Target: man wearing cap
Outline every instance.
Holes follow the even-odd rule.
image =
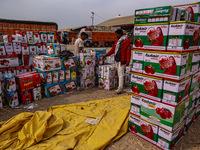
[[[105,60],[106,56],[110,56],[110,55],[114,54],[115,61],[115,65],[117,70],[119,81],[118,89],[116,91],[117,94],[119,94],[123,92],[124,80],[124,73],[125,65],[128,66],[130,61],[131,55],[131,46],[129,40],[128,40],[126,35],[123,35],[123,31],[120,29],[119,29],[115,31],[117,39],[118,39],[115,43],[113,47],[111,49],[104,57]]]

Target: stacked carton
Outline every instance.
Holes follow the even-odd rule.
[[[9,106],[10,107],[12,108],[18,106],[19,102],[18,100],[18,96],[16,84],[15,78],[13,74],[9,73],[5,73],[3,76],[4,82],[5,82],[4,84],[4,88],[3,86],[4,90],[6,99],[6,102]]]
[[[4,108],[3,107],[2,94],[1,83],[0,85],[0,109]]]
[[[91,88],[95,86],[95,72],[96,58],[95,53],[91,52],[89,53],[80,53],[78,60],[79,63],[78,68],[78,80],[80,87],[80,88],[84,90],[85,89]]]
[[[131,104],[129,124],[129,130],[133,133],[154,144],[163,149],[172,149],[188,130],[188,129],[194,121],[199,115],[199,92],[200,80],[199,65],[200,61],[199,42],[199,36],[200,34],[198,29],[200,25],[197,23],[184,21],[180,21],[183,16],[180,19],[180,9],[183,14],[185,11],[179,7],[164,6],[166,7],[160,7],[138,10],[135,11],[136,17],[135,15],[134,40],[134,44],[131,80]],[[199,9],[199,4],[194,4],[189,5],[195,9],[197,5]]]

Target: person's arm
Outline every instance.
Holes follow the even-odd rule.
[[[127,39],[127,45],[126,56],[127,54],[126,66],[128,66],[130,62],[131,56],[131,45],[129,41]]]
[[[116,45],[115,43],[114,45],[108,53],[104,56],[103,57],[104,61],[106,57],[112,55],[114,52]]]

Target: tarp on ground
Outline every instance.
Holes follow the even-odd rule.
[[[130,106],[130,95],[126,95],[126,96],[110,98],[101,100],[97,100],[79,103],[75,104],[54,106],[49,108],[45,111],[38,111],[34,113],[25,112],[17,115],[13,117],[7,121],[0,122],[0,149],[27,149],[33,150],[37,149],[42,150],[62,150],[67,149],[82,150],[86,150],[103,149],[110,143],[119,138],[127,132],[128,124],[128,118]]]

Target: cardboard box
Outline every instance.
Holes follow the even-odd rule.
[[[19,34],[16,35],[12,35],[12,42],[14,42],[21,43],[22,41],[22,35],[17,35]]]
[[[169,26],[169,31],[168,40],[167,51],[176,52],[181,52],[196,51],[198,48],[198,44],[199,40],[198,38],[199,30],[198,32],[199,25],[194,23],[182,21],[180,22],[171,22]]]
[[[41,56],[43,55],[39,56],[34,56],[33,59],[34,64],[34,68],[39,70],[42,71],[47,71],[60,70],[61,68],[61,61],[59,57]]]
[[[192,76],[190,88],[190,95],[191,95],[199,89],[200,83],[200,72],[196,73],[196,74]]]
[[[65,80],[69,81],[70,79],[71,81],[71,75],[70,70],[65,70]]]
[[[40,32],[41,43],[42,42],[48,43],[47,42],[47,32],[42,32],[44,31]]]
[[[104,83],[105,85],[104,89],[107,90],[112,90],[114,87],[114,79],[105,79]]]
[[[44,97],[48,97],[47,98],[62,94],[64,93],[63,86],[62,88],[62,83],[60,82],[56,83],[48,84],[42,84],[43,91],[42,89],[44,95],[46,96]]]
[[[60,54],[61,50],[60,44],[47,43],[46,46],[47,44],[47,48],[46,55],[49,56],[55,57],[56,56],[59,54]]]
[[[30,92],[30,90],[28,91],[23,91],[25,92],[20,91],[19,94],[19,99],[22,104],[28,104],[32,102],[31,90]]]
[[[59,81],[62,82],[65,80],[65,71],[63,70],[59,70]]]
[[[57,83],[59,79],[59,76],[58,71],[52,71],[52,79],[53,83]]]
[[[161,101],[162,97],[163,80],[160,78],[156,78],[149,76],[142,75],[140,74],[132,73],[131,76],[131,92],[134,94],[145,97],[158,101]]]
[[[124,85],[126,86],[130,86],[131,84],[131,74],[125,74],[124,79]]]
[[[36,55],[37,53],[37,49],[36,44],[29,44],[29,51],[30,55]]]
[[[32,90],[32,99],[33,101],[37,101],[42,99],[41,88],[40,86],[35,88]]]
[[[36,44],[37,54],[44,54],[42,43],[38,43]]]
[[[73,56],[73,57],[68,58],[70,59],[65,60],[64,57],[63,57],[61,61],[62,61],[62,70],[74,68],[77,68],[77,56]]]
[[[199,67],[200,53],[197,51],[192,53],[192,57],[191,66],[190,75],[192,75],[198,72]]]
[[[60,44],[61,50],[61,52],[66,50],[67,46],[66,44]]]
[[[53,81],[52,76],[52,71],[48,71],[50,72],[43,72],[44,80],[45,82],[44,83],[48,84],[52,84]]]
[[[196,95],[192,94],[194,95],[190,95],[188,101],[189,99],[189,101],[187,105],[187,109],[186,107],[187,111],[187,116],[189,116],[191,114],[195,107],[195,103]]]
[[[174,80],[179,81],[189,76],[186,75],[186,67],[188,55],[188,53],[174,53],[166,52],[164,53],[160,52],[156,53],[148,51],[149,52],[145,52],[144,57],[143,74],[147,74],[152,76],[161,77],[165,79]]]
[[[27,40],[29,44],[34,44],[35,43],[34,40],[34,36],[32,31],[28,31],[26,32],[27,36]]]
[[[21,43],[27,43],[28,41],[27,40],[27,36],[26,31],[15,31],[17,36],[21,36]]]
[[[193,95],[195,96],[195,108],[197,108],[199,106],[200,102],[200,90],[196,91]]]
[[[135,49],[147,50],[160,51],[164,51],[166,50],[168,34],[169,25],[167,24],[157,24],[155,25],[151,24],[147,24],[145,25],[135,25],[134,30],[133,47]]]
[[[70,81],[65,81],[63,82],[63,86],[64,92],[69,92],[73,91],[77,89],[77,80],[72,80]]]
[[[159,126],[158,135],[158,141],[157,146],[163,149],[171,149],[182,139],[184,132],[184,123],[186,122],[183,122],[174,132],[170,132],[160,127]]]
[[[168,105],[148,99],[142,97],[141,108],[141,118],[142,118],[149,121],[154,123],[165,129],[169,131],[175,131],[179,126],[181,124],[185,117],[185,101],[184,101],[176,107]]]
[[[132,71],[135,72],[142,73],[143,71],[144,57],[144,51],[134,50],[133,50],[132,65]]]
[[[42,44],[43,55],[44,53],[45,55],[47,50],[46,43],[45,42],[41,42]]]
[[[149,122],[146,121],[140,118],[130,114],[129,119],[129,131],[135,134],[151,143],[155,144],[157,143],[158,131],[158,126]]]
[[[39,43],[41,43],[40,36],[40,35],[39,31],[33,31],[33,35],[34,41],[36,44]]]
[[[47,38],[48,36],[47,42],[50,43],[54,43],[54,32],[47,32]]]
[[[3,76],[5,83],[5,89],[7,92],[11,92],[16,91],[16,85],[15,76],[13,74],[9,73],[5,74],[3,74]]]
[[[29,50],[29,46],[28,43],[21,43],[22,55],[29,55],[30,54]]]
[[[22,54],[21,43],[18,42],[14,43],[13,41],[13,49],[15,54]]]
[[[19,66],[19,60],[17,55],[12,55],[14,56],[6,57],[1,56],[0,59],[0,68],[4,68],[13,67]]]
[[[7,92],[5,89],[5,93],[6,101],[7,102],[9,107],[12,108],[18,106],[19,104],[18,96],[17,91]]]
[[[191,114],[186,117],[185,126],[184,131],[185,135],[186,133],[193,123],[195,119],[195,115],[196,109],[194,109]]]
[[[4,42],[5,50],[6,50],[6,54],[9,55],[13,54],[14,50],[13,52],[13,44],[10,42]]]
[[[0,55],[6,55],[6,51],[4,45],[4,43],[2,42],[0,42]]]
[[[130,113],[139,117],[140,117],[140,113],[141,103],[141,97],[133,94],[131,96],[131,104]]]
[[[190,85],[191,81],[191,77],[189,77],[179,82],[172,81],[168,80],[164,80],[163,93],[162,102],[165,103],[170,104],[175,106],[182,102],[183,101],[188,97],[189,93]]]
[[[76,69],[77,68],[73,69],[70,69],[70,76],[71,80],[76,80],[77,79],[77,75],[76,71],[77,73]]]

